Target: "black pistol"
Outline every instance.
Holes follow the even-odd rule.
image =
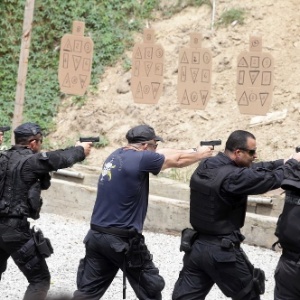
[[[0,132],[5,132],[10,130],[12,128],[9,126],[0,126]]]
[[[214,150],[214,146],[219,145],[221,145],[221,140],[219,139],[217,140],[205,141],[201,141],[200,144],[200,146],[212,146]]]
[[[80,137],[79,140],[81,142],[90,142],[95,143],[93,142],[98,142],[100,141],[99,137]]]
[[[295,150],[297,153],[300,152],[300,146],[297,146],[295,149]]]

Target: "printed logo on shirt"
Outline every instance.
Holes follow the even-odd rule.
[[[106,176],[109,182],[111,179],[111,169],[115,168],[116,166],[117,165],[113,165],[113,160],[115,159],[112,159],[112,160],[104,164],[101,175],[101,177],[100,181],[104,181]]]

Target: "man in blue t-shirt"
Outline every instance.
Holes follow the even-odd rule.
[[[157,136],[153,128],[147,125],[139,125],[129,130],[126,135],[129,144],[114,151],[105,161],[98,183],[98,192],[91,220],[91,227],[84,241],[86,249],[85,258],[80,261],[77,278],[77,289],[74,293],[74,299],[82,299],[97,300],[102,297],[120,268],[128,279],[138,299],[161,299],[161,292],[166,284],[152,261],[152,256],[146,246],[142,232],[148,206],[149,184],[149,173],[156,175],[162,170],[168,168],[178,168],[190,165],[204,158],[212,155],[212,147],[200,147],[196,149],[179,150],[171,149],[163,149],[156,151],[158,141],[164,141],[161,137]]]

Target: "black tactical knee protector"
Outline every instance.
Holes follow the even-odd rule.
[[[152,262],[148,264],[146,263],[143,270],[142,271],[141,280],[141,284],[149,296],[150,297],[152,298],[162,291],[165,286],[165,282],[162,276],[159,275],[159,269],[154,266]]]

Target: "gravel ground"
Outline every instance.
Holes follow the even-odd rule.
[[[50,239],[54,249],[54,254],[47,260],[51,275],[51,287],[48,295],[53,297],[64,294],[70,296],[76,288],[76,275],[79,260],[84,256],[84,246],[82,242],[89,227],[89,221],[76,220],[52,214],[42,214],[40,220],[30,222],[43,230],[44,235]],[[144,232],[147,245],[154,257],[154,261],[160,270],[160,274],[164,277],[166,284],[163,294],[163,299],[167,300],[171,299],[172,291],[182,265],[182,253],[178,251],[180,239],[178,236],[173,236],[148,232]],[[260,267],[265,271],[267,279],[266,286],[266,292],[261,298],[261,300],[269,300],[273,299],[274,280],[273,275],[280,253],[265,249],[244,244],[243,248],[256,267]],[[21,300],[26,289],[27,285],[26,279],[14,264],[12,260],[9,260],[7,270],[4,274],[1,283],[1,300],[5,299],[14,300]],[[107,300],[117,300],[122,299],[122,274],[120,271],[102,299]],[[214,287],[209,294],[206,299],[211,300],[219,300],[228,299],[219,291],[217,287]],[[133,300],[137,299],[128,282],[127,287],[127,300]]]

